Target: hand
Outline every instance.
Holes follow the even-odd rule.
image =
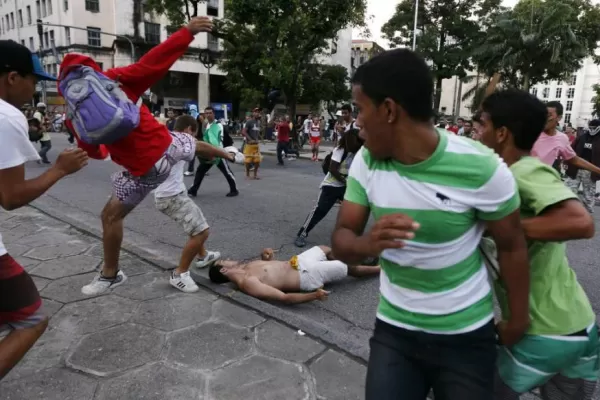
[[[497,324],[497,329],[501,344],[505,346],[510,347],[519,342],[519,341],[523,336],[526,332],[529,324],[527,323],[517,323],[513,321],[509,320],[510,321],[502,321]]]
[[[211,32],[213,28],[213,24],[211,19],[207,17],[202,16],[200,17],[195,17],[191,19],[186,28],[194,35],[195,35],[201,32]]]
[[[317,289],[317,290],[315,293],[316,299],[320,301],[324,301],[327,300],[329,293],[329,292],[322,289]]]
[[[271,261],[274,257],[274,250],[270,248],[264,248],[261,254],[261,259],[264,261]]]
[[[58,157],[54,166],[56,169],[64,175],[69,175],[78,171],[88,164],[88,157],[87,153],[83,150],[79,148],[73,149],[65,149]]]
[[[364,252],[369,256],[378,257],[383,250],[390,249],[398,249],[405,246],[404,239],[412,240],[415,236],[414,231],[419,229],[420,225],[411,218],[403,214],[388,214],[379,219],[371,229],[365,238],[367,241],[367,248]]]

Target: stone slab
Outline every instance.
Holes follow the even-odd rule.
[[[66,360],[67,366],[93,375],[103,377],[122,373],[130,369],[158,360],[165,340],[164,334],[144,326],[132,324],[123,324],[118,326],[86,336],[78,343],[75,349]]]
[[[277,322],[270,320],[257,327],[255,332],[257,346],[260,352],[270,356],[296,362],[303,363],[325,350],[325,346],[306,336],[299,335],[296,330],[293,330]]]
[[[76,255],[76,256],[61,258],[42,262],[36,267],[30,270],[30,274],[50,279],[59,279],[65,277],[87,273],[96,271],[101,262],[101,259],[84,255]]]
[[[172,331],[203,323],[209,320],[212,313],[211,302],[193,294],[186,295],[176,295],[164,298],[150,300],[141,304],[134,316],[132,322],[149,326],[164,331]]]
[[[64,303],[68,303],[85,299],[92,298],[92,296],[86,296],[81,291],[82,287],[92,282],[93,278],[98,274],[95,273],[87,273],[89,274],[78,275],[59,279],[54,281],[49,284],[40,292],[43,298],[47,298]]]
[[[302,400],[310,398],[310,387],[300,365],[261,356],[254,356],[228,366],[216,372],[209,382],[209,392],[211,399],[244,400],[256,399],[267,400]]]
[[[24,255],[35,260],[46,261],[53,260],[58,258],[76,256],[85,253],[88,249],[90,245],[79,243],[64,243],[62,244],[52,244],[39,246],[34,248],[25,254]]]
[[[208,322],[208,323],[173,333],[169,335],[166,356],[168,361],[188,367],[206,370],[212,370],[228,363],[244,357],[251,353],[253,348],[252,335],[247,329],[243,329],[219,322]]]
[[[28,246],[31,248],[35,248],[50,245],[68,245],[72,244],[89,246],[88,244],[81,240],[76,236],[64,232],[46,229],[43,229],[35,234],[23,238],[20,242],[20,244]]]
[[[114,295],[109,295],[98,298],[94,298],[65,305],[50,321],[50,325],[61,330],[79,335],[83,335],[99,331],[105,329],[127,322],[134,313],[139,303],[135,301]]]
[[[265,318],[254,312],[249,309],[241,307],[223,299],[219,299],[213,303],[212,310],[213,308],[213,318],[241,327],[250,328],[254,327],[265,321]]]
[[[94,379],[68,370],[63,368],[52,368],[22,379],[6,382],[8,383],[0,382],[0,392],[3,400],[92,400],[98,382]]]
[[[64,305],[63,303],[57,302],[53,300],[42,298],[42,303],[41,312],[43,312],[48,318],[52,318]]]
[[[114,293],[131,299],[144,301],[163,297],[177,293],[178,290],[172,287],[169,283],[169,273],[166,272],[162,273],[149,273],[131,277],[122,285],[113,290]]]
[[[329,400],[364,400],[364,389],[366,377],[366,367],[351,359],[344,355],[332,350],[328,350],[312,364],[310,368],[316,381],[316,386],[317,394]]]
[[[35,276],[31,276],[32,279],[37,288],[38,292],[44,289],[52,280]]]
[[[122,400],[126,399],[161,400],[186,400],[190,399],[199,400],[204,399],[206,379],[202,373],[183,369],[176,369],[158,362],[103,382],[99,388],[95,400]]]

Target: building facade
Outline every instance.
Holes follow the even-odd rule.
[[[366,40],[360,39],[352,40],[351,49],[351,73],[354,73],[357,68],[368,60],[375,55],[380,53],[384,51],[383,47],[373,41]]]

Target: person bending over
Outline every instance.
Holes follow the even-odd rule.
[[[347,276],[360,277],[378,275],[380,271],[379,266],[366,266],[362,265],[350,266],[334,258],[330,248],[326,246],[316,246],[286,261],[274,260],[273,249],[264,249],[260,259],[246,263],[232,260],[218,261],[210,267],[209,274],[210,280],[214,283],[221,284],[232,282],[244,293],[263,300],[273,300],[291,304],[297,304],[317,300],[326,300],[328,292],[322,289],[325,284],[341,280]]]

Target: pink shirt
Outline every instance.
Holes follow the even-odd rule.
[[[566,134],[557,131],[554,135],[550,136],[543,131],[535,143],[531,152],[531,155],[540,159],[545,164],[552,166],[558,157],[560,157],[565,160],[570,160],[577,155],[570,145],[569,138]]]

